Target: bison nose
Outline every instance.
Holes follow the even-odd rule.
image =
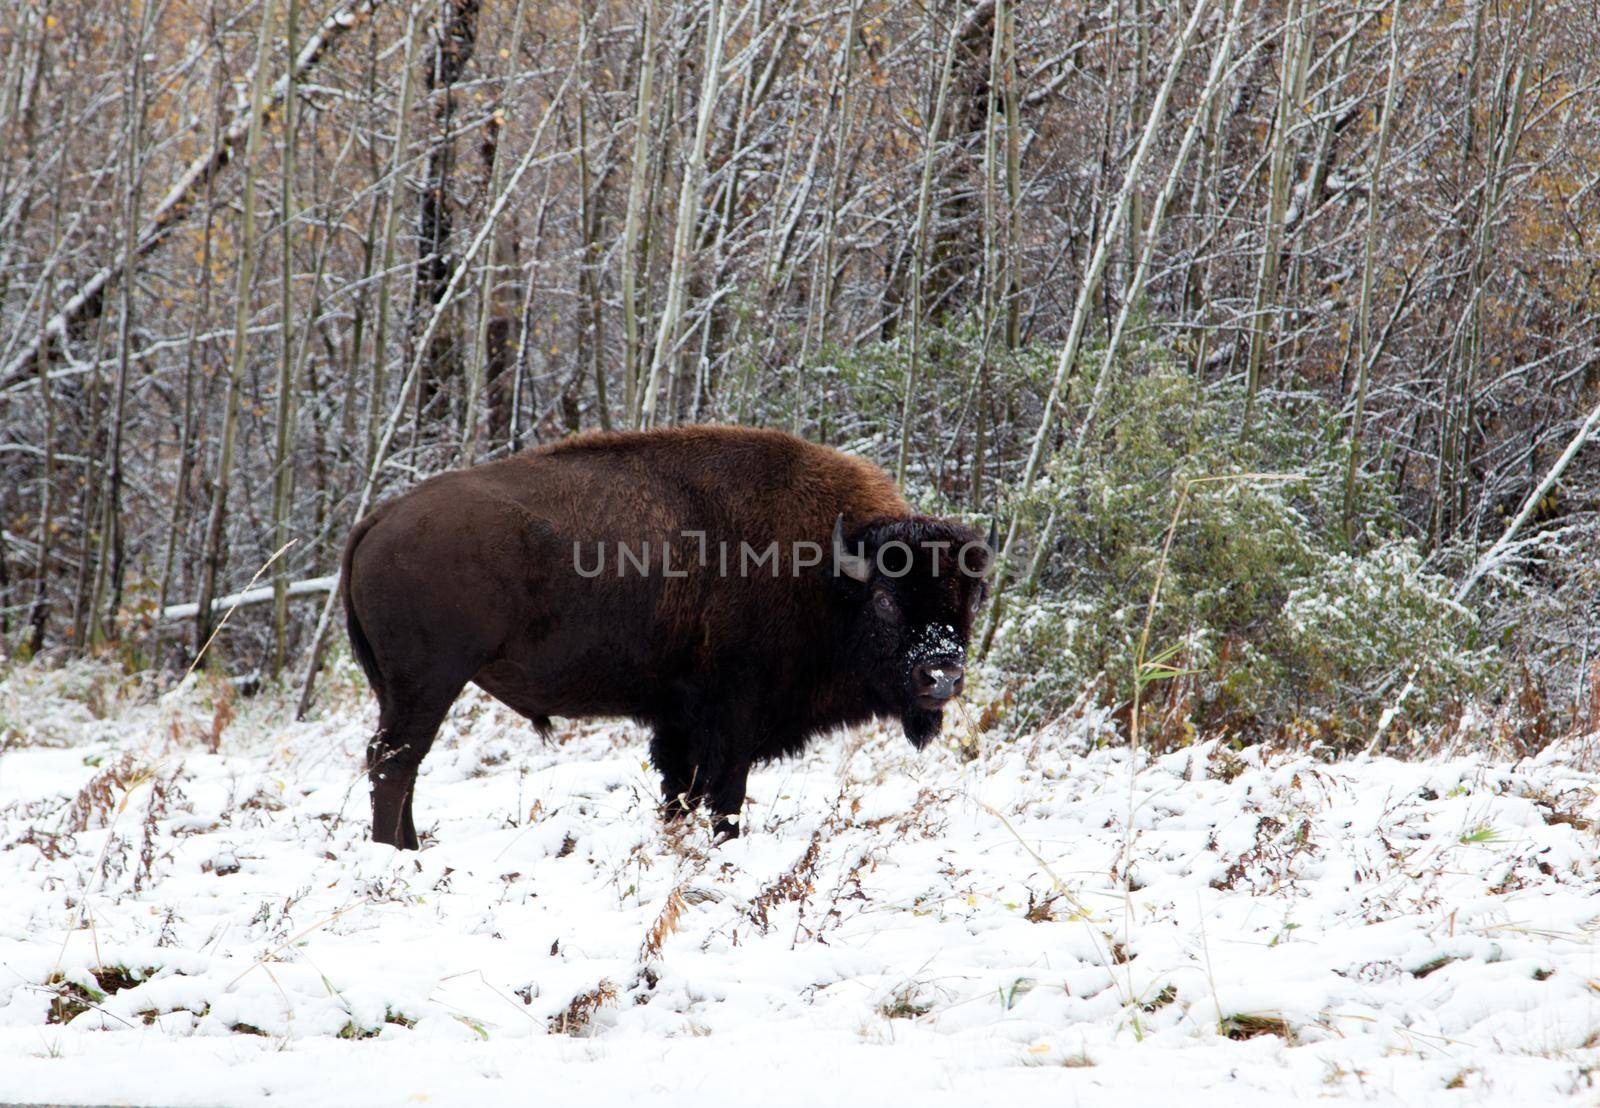
[[[914,671],[918,695],[933,700],[947,700],[960,693],[964,685],[964,667],[961,663],[952,661],[917,664]]]

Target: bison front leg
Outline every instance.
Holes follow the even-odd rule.
[[[714,822],[713,833],[718,842],[738,837],[741,833],[742,811],[746,797],[747,780],[752,761],[748,755],[739,754],[730,757],[721,765],[708,790],[708,798]]]
[[[664,821],[673,822],[700,804],[703,799],[705,782],[691,756],[687,734],[677,730],[658,726],[653,733],[650,747],[651,759],[662,779],[662,814]]]
[[[714,836],[719,840],[737,837],[752,757],[745,745],[749,727],[668,725],[654,726],[650,748],[652,761],[662,777],[663,820],[671,824],[696,807],[707,806],[714,821]]]

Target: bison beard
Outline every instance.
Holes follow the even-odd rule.
[[[876,718],[899,719],[909,740],[921,749],[941,731],[943,706],[961,691],[965,650],[993,545],[962,524],[913,515],[886,473],[869,463],[779,432],[727,427],[691,427],[638,433],[584,435],[486,465],[436,476],[373,511],[353,528],[344,552],[341,584],[352,650],[380,701],[379,729],[367,749],[375,841],[416,849],[413,801],[416,774],[451,703],[470,681],[546,730],[551,717],[627,716],[648,726],[667,817],[707,804],[721,836],[736,835],[751,765],[800,751],[814,734]],[[742,556],[776,548],[777,562]]]

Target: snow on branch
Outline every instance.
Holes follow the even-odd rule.
[[[214,599],[210,605],[213,613],[226,611],[235,606],[247,606],[271,602],[274,591],[273,586],[267,585]],[[329,593],[337,589],[339,574],[333,574],[290,583],[287,588],[287,594],[290,599]],[[193,619],[198,611],[198,603],[187,602],[168,606],[160,611],[159,620],[163,622]]]

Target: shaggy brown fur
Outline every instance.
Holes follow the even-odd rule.
[[[451,703],[470,680],[544,729],[551,717],[630,716],[653,729],[652,751],[670,810],[709,799],[724,834],[734,834],[751,762],[798,751],[813,733],[876,716],[899,717],[919,745],[937,733],[942,703],[959,686],[960,658],[983,582],[956,569],[954,550],[980,537],[961,525],[914,516],[888,476],[875,465],[779,432],[732,427],[686,427],[638,433],[588,434],[482,466],[439,475],[377,508],[353,528],[344,553],[341,585],[352,646],[380,701],[379,730],[369,749],[375,840],[415,849],[412,797],[416,771]],[[817,566],[795,566],[793,543],[815,543],[825,555],[841,512],[848,546],[872,556],[885,541],[944,542],[952,546],[917,549],[914,570],[896,579],[877,572],[864,582],[836,574],[831,556]],[[769,561],[741,574],[741,541],[758,553],[776,541],[782,556],[776,577]],[[619,542],[638,556],[648,542],[649,572],[617,557]],[[967,567],[986,570],[986,550]],[[937,689],[928,664],[943,664]]]

